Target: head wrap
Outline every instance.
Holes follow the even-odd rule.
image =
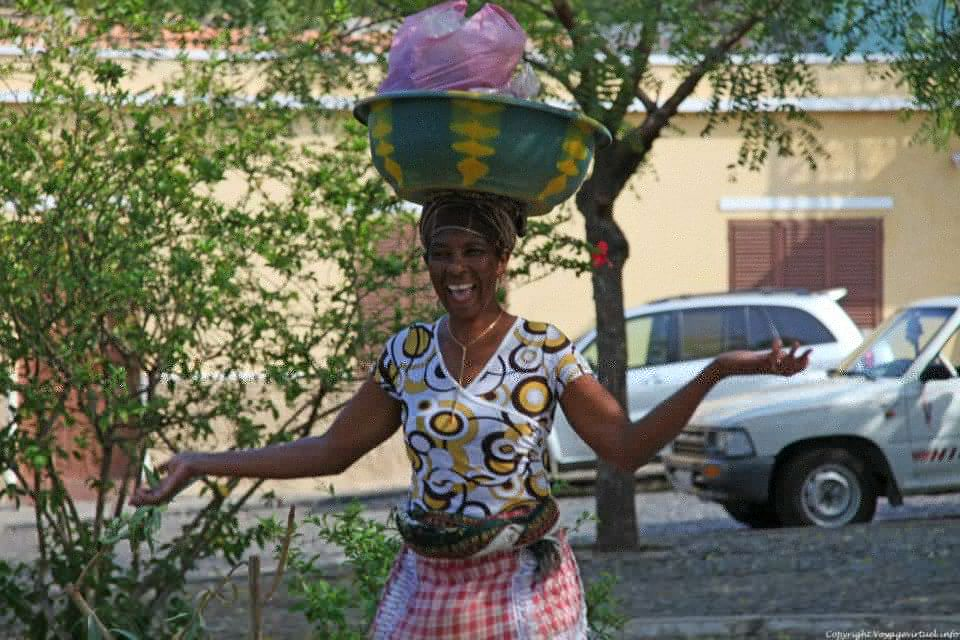
[[[448,191],[436,194],[424,207],[419,223],[419,233],[422,246],[428,252],[431,239],[441,230],[451,228],[462,230],[479,235],[492,244],[499,255],[509,254],[513,250],[518,236],[524,235],[526,226],[526,205],[516,200],[507,197],[484,193],[463,191]]]

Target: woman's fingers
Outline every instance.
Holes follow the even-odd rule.
[[[130,498],[130,503],[134,506],[138,507],[153,504],[153,499],[152,492],[142,487],[135,492],[135,494]]]
[[[155,489],[150,489],[146,487],[141,487],[131,499],[131,503],[135,506],[141,506],[158,504],[161,500],[160,494],[162,485],[162,483]]]
[[[793,375],[806,369],[809,363],[809,357],[812,352],[812,349],[807,349],[798,356],[796,352],[799,345],[795,345],[793,349],[792,349],[782,373],[785,375]]]
[[[160,504],[167,501],[173,495],[174,483],[168,475],[155,489],[144,491],[139,497],[142,504],[147,504],[151,505]]]
[[[771,343],[770,355],[774,361],[778,361],[782,355],[782,351],[783,345],[781,339],[776,339]]]
[[[164,474],[154,488],[144,485],[132,496],[130,502],[135,506],[151,505],[160,504],[167,501],[171,498],[190,481],[191,475],[187,467],[175,456],[157,467],[157,471]]]
[[[768,358],[768,373],[779,373],[782,368],[784,355],[782,349],[782,341],[779,339],[775,339],[772,343]]]

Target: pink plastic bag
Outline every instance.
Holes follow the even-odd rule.
[[[427,9],[406,18],[394,37],[389,56],[389,68],[387,77],[380,87],[379,92],[407,90],[474,90],[513,93],[522,85],[511,81],[522,55],[527,35],[510,13],[497,5],[489,3],[468,19],[465,18],[467,0],[453,0]]]

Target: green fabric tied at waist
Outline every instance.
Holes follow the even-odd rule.
[[[406,544],[418,554],[435,558],[460,559],[513,549],[529,548],[537,560],[537,573],[541,576],[549,575],[560,564],[560,551],[556,540],[549,536],[559,520],[559,508],[555,499],[547,497],[532,507],[489,518],[474,518],[457,514],[430,511],[417,507],[408,510],[396,510],[395,517],[398,531]]]

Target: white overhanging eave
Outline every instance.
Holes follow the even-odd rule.
[[[189,48],[104,48],[96,51],[99,58],[110,59],[175,60],[183,56],[190,61],[205,61],[244,57],[245,53],[215,49]],[[816,53],[805,53],[797,56],[797,60],[808,65],[826,66],[839,63],[857,65],[882,63],[890,63],[896,60],[896,56],[885,54],[852,54],[841,59],[826,54]],[[776,54],[758,55],[734,55],[729,58],[733,64],[778,64],[784,57]],[[660,53],[652,53],[647,60],[651,66],[676,66],[696,61]],[[29,53],[44,52],[43,47],[25,48],[13,45],[0,45],[0,57],[17,57]],[[377,55],[370,53],[356,53],[355,60],[361,64],[371,64],[377,61]],[[265,51],[248,56],[256,60],[274,59],[279,56],[276,52]],[[525,55],[532,59],[544,59],[538,51],[528,50]],[[604,54],[598,54],[598,60]],[[630,60],[624,58],[625,63]]]
[[[889,196],[760,196],[758,197],[722,197],[719,201],[719,211],[724,212],[791,211],[877,211],[892,210],[894,206],[894,198]]]
[[[774,99],[762,99],[758,106],[761,111],[778,111],[788,109],[825,113],[892,112],[924,109],[912,99],[895,96],[849,96],[845,97],[817,97]],[[322,109],[334,111],[351,111],[358,100],[354,98],[327,94],[317,97],[317,103]],[[182,106],[187,102],[181,94],[168,95],[147,92],[136,95],[129,100],[133,104],[146,104],[160,100],[170,100],[173,106]],[[678,112],[684,114],[698,114],[711,112],[711,100],[703,98],[688,98],[679,105]],[[34,102],[35,97],[32,91],[22,89],[0,91],[0,103],[15,104],[26,104]],[[289,95],[275,95],[270,98],[273,105],[302,110],[305,106],[301,100]],[[234,100],[234,105],[254,107],[264,103],[261,99],[251,96],[237,96]],[[745,109],[745,105],[737,105],[726,99],[718,104],[718,112],[726,113]],[[575,105],[570,102],[553,99],[547,99],[544,104],[572,110]],[[645,109],[638,99],[627,110],[632,113],[644,113]],[[88,96],[94,100],[100,97],[92,93]]]

